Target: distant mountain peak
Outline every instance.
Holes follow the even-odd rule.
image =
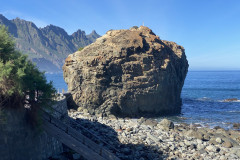
[[[33,22],[22,19],[18,17],[12,20],[9,20],[20,27],[22,24],[30,26],[30,27],[34,27],[35,29],[39,29]]]
[[[33,22],[22,19],[18,17],[15,17],[17,18],[10,20],[12,21],[16,21],[29,23],[33,23]]]
[[[96,34],[98,33],[94,30],[90,33],[92,34]]]
[[[94,40],[95,42],[95,39],[100,38],[98,37],[102,37],[98,34],[97,33],[94,29],[88,36],[87,34],[87,38],[91,39],[93,41]]]
[[[74,37],[79,36],[84,36],[82,35],[86,36],[86,35],[85,31],[83,31],[80,29],[79,29],[71,35]]]
[[[52,24],[50,24],[42,28],[46,28],[55,29],[55,28],[60,29],[58,28],[63,29],[59,27]]]
[[[47,25],[47,26],[40,29],[44,30],[50,30],[57,31],[66,32],[67,33],[63,28],[50,24],[51,25]]]
[[[22,20],[18,17],[16,17],[15,20]]]
[[[85,32],[83,31],[80,29],[79,29],[75,32]]]
[[[35,62],[36,62],[38,67],[42,70],[49,72],[55,72],[57,67],[60,72],[64,61],[66,57],[70,54],[76,51],[80,48],[90,44],[96,40],[99,36],[95,31],[88,35],[83,31],[79,29],[71,35],[70,35],[62,28],[51,24],[46,26],[42,28],[38,28],[33,22],[24,20],[19,18],[16,18],[12,20],[9,20],[0,13],[0,24],[7,26],[9,31],[14,37],[16,41],[16,48],[22,52],[28,54],[30,59]]]
[[[7,18],[5,17],[1,14],[0,13],[0,18]]]

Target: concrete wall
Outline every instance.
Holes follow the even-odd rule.
[[[62,152],[62,144],[52,137],[47,135],[41,128],[34,128],[27,122],[26,115],[26,109],[22,108],[23,109],[6,109],[3,111],[1,111],[0,126],[0,160],[39,160],[46,159],[51,156],[58,154]],[[64,105],[63,107],[62,105],[61,110],[63,109]]]
[[[67,101],[66,96],[61,93],[59,95],[58,93],[57,99],[56,97],[54,104],[50,107],[52,108],[45,108],[44,110],[50,114],[54,117],[60,120],[66,124],[68,124],[68,112]]]

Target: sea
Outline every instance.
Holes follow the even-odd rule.
[[[240,71],[189,71],[185,80],[184,86],[181,93],[182,101],[182,107],[181,114],[177,115],[170,116],[166,117],[176,123],[199,124],[206,127],[212,128],[216,126],[222,127],[226,129],[232,129],[234,123],[240,123]],[[63,73],[46,73],[46,77],[48,81],[53,81],[53,83],[58,92],[67,91],[67,86],[63,78]],[[232,102],[226,102],[223,100],[234,98],[239,99]],[[158,120],[165,118],[165,117],[159,117]]]

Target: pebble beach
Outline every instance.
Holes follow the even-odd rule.
[[[153,119],[139,118],[140,119],[122,118],[118,118],[113,116],[107,117],[98,117],[90,115],[86,113],[70,110],[68,114],[71,118],[75,119],[78,125],[72,124],[73,127],[79,130],[83,134],[97,143],[115,154],[119,158],[125,160],[158,160],[162,159],[171,160],[192,159],[227,160],[236,160],[240,159],[240,131],[236,130],[226,130],[220,127],[216,127],[212,129],[193,124],[179,123],[181,124],[175,124],[171,121],[167,119],[163,119],[159,122]],[[79,126],[85,127],[86,131],[82,130]],[[88,133],[92,133],[97,136],[95,137]]]

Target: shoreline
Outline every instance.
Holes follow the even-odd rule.
[[[141,118],[137,119],[125,118],[117,118],[113,116],[108,118],[106,117],[103,118],[90,115],[86,113],[75,111],[69,111],[69,116],[77,121],[82,126],[86,128],[91,132],[98,136],[103,142],[98,144],[107,148],[114,153],[121,159],[130,159],[143,160],[152,159],[156,160],[161,159],[219,159],[223,160],[228,159],[240,159],[240,131],[232,130],[224,130],[223,128],[217,127],[213,129],[208,128],[197,125],[192,125],[184,123],[174,124],[171,120],[164,119],[160,122],[151,119]],[[80,131],[91,139],[97,142],[95,139],[80,129],[77,129]],[[106,142],[109,144],[104,144]]]

